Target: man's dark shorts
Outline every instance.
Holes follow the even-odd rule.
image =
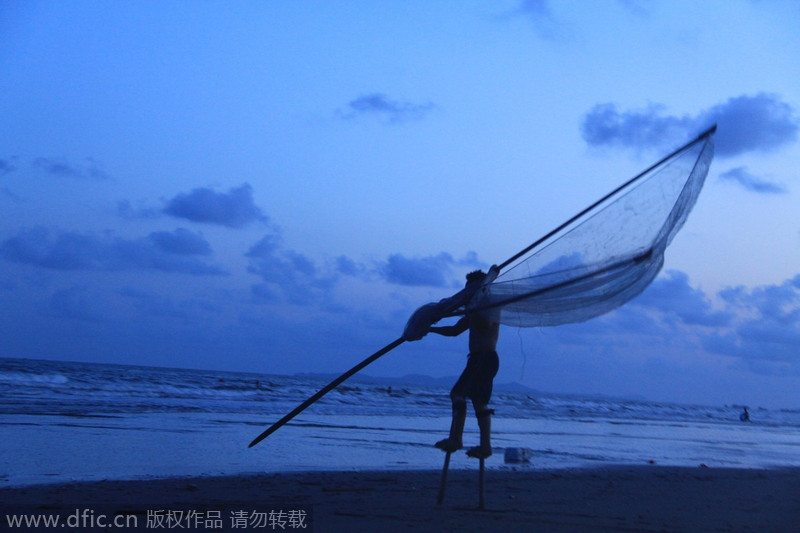
[[[451,397],[457,396],[470,398],[475,406],[487,405],[491,397],[493,385],[493,380],[499,368],[499,359],[497,353],[493,352],[475,352],[469,354],[466,367],[451,391]]]

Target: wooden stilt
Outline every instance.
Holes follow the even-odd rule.
[[[451,452],[446,452],[442,473],[441,482],[440,488],[438,496],[437,505],[441,505],[443,503],[445,494],[447,477],[449,466]]]
[[[485,507],[485,492],[484,488],[485,474],[485,459],[480,457],[479,478],[479,507],[482,511]]]

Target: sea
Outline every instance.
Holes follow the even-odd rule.
[[[149,479],[165,477],[299,471],[441,469],[443,455],[432,444],[447,435],[450,422],[449,386],[444,383],[353,376],[255,447],[247,445],[265,429],[327,384],[332,376],[266,374],[23,359],[0,359],[0,486],[116,479]],[[497,385],[492,401],[494,454],[486,463],[487,469],[560,469],[647,464],[702,467],[775,468],[800,465],[800,409],[750,409],[750,421],[741,421],[742,406],[699,406],[626,399],[543,394],[517,387]],[[450,468],[476,469],[475,461],[458,452],[451,459]],[[477,425],[470,410],[464,445],[478,444]]]

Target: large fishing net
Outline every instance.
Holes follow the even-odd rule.
[[[713,156],[712,129],[623,185],[532,245],[522,256],[511,259],[493,282],[484,285],[470,301],[467,309],[484,311],[503,324],[522,327],[549,326],[584,321],[610,311],[640,294],[655,277],[663,265],[665,249],[683,225],[701,190]]]
[[[701,190],[713,155],[712,128],[626,183],[505,262],[490,269],[485,279],[473,279],[460,291],[451,297],[420,307],[410,318],[401,337],[373,354],[331,382],[261,433],[249,444],[250,448],[263,440],[355,373],[404,342],[421,339],[429,332],[430,325],[444,317],[473,312],[487,313],[495,321],[514,326],[550,326],[586,320],[616,308],[640,293],[654,278],[662,266],[665,248],[683,225]]]

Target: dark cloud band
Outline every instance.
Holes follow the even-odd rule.
[[[266,222],[267,218],[258,206],[254,204],[252,187],[247,183],[239,187],[230,189],[227,193],[220,193],[207,188],[197,188],[188,193],[179,194],[169,200],[163,210],[166,214],[194,222],[220,225],[232,228],[240,228],[255,222]]]
[[[198,260],[195,256],[206,256],[211,254],[210,246],[201,236],[182,229],[171,232],[155,232],[144,238],[128,239],[70,232],[65,232],[55,235],[45,228],[34,228],[22,231],[0,243],[0,256],[9,261],[53,270],[68,271],[114,271],[147,270],[198,275],[220,275],[226,273],[222,268]]]
[[[430,102],[418,104],[393,100],[389,99],[386,95],[379,93],[371,93],[359,97],[349,102],[346,111],[340,112],[340,116],[346,119],[352,119],[359,116],[366,115],[372,115],[381,116],[392,122],[399,122],[416,119],[421,119],[435,108],[434,104]]]
[[[583,139],[591,146],[642,149],[666,149],[681,142],[712,124],[719,125],[715,139],[716,155],[720,157],[731,157],[750,152],[762,152],[775,150],[796,140],[800,126],[793,108],[774,94],[761,93],[754,96],[739,96],[712,107],[696,116],[673,116],[664,114],[665,107],[661,105],[652,105],[643,110],[620,111],[614,103],[597,104],[585,115],[581,128]]]

